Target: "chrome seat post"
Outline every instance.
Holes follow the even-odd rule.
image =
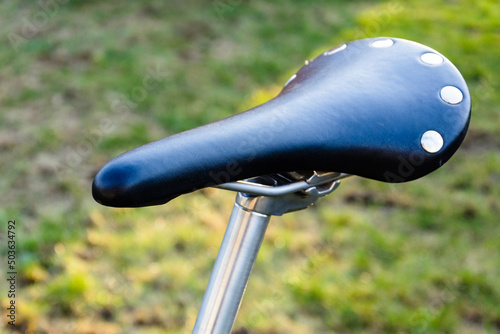
[[[322,175],[315,173],[309,179],[302,181],[302,187],[298,186],[298,182],[272,187],[250,182],[226,184],[219,187],[226,189],[243,189],[254,194],[238,192],[235,202],[215,264],[192,333],[201,334],[211,333],[224,334],[231,332],[238,311],[254,264],[270,219],[272,215],[281,215],[287,212],[295,211],[306,208],[316,201],[320,197],[325,195],[336,189],[340,183],[339,179],[348,175],[335,173],[329,173]],[[263,193],[267,196],[258,196]]]
[[[248,210],[236,202],[233,209],[213,270],[194,328],[192,333],[230,333],[239,308],[255,261],[271,216]]]

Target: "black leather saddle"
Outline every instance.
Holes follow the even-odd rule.
[[[95,200],[104,205],[119,207],[135,207],[162,204],[180,195],[205,187],[267,174],[295,171],[330,171],[346,173],[386,182],[404,182],[419,178],[435,170],[448,160],[460,145],[466,133],[470,117],[471,101],[466,83],[454,65],[435,50],[417,43],[397,38],[373,38],[355,41],[325,52],[304,65],[287,83],[280,94],[268,102],[240,114],[150,143],[125,153],[108,162],[96,175],[92,189]]]

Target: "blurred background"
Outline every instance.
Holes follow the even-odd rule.
[[[498,185],[500,174],[500,6],[496,0],[326,1],[251,1],[237,0],[139,1],[43,0],[39,1],[0,1],[0,169],[1,273],[6,266],[8,220],[16,219],[18,285],[16,333],[188,333],[192,328],[234,200],[234,194],[211,188],[186,195],[163,206],[137,209],[112,209],[95,204],[90,193],[92,178],[103,164],[120,153],[153,140],[238,113],[274,97],[288,78],[308,60],[339,44],[366,37],[389,36],[414,40],[442,52],[458,67],[468,82],[473,102],[471,126],[464,144],[449,162],[433,174],[411,183],[394,185],[354,178],[345,180],[339,190],[308,210],[273,218],[257,260],[233,333],[500,333],[500,191]],[[2,276],[0,301],[3,309],[8,305],[6,280]],[[12,332],[3,311],[0,332]]]

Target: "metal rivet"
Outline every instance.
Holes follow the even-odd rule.
[[[453,86],[446,86],[441,89],[440,94],[441,98],[446,102],[450,104],[457,104],[463,101],[463,95],[461,91],[457,88]]]
[[[444,142],[443,138],[439,132],[432,130],[430,130],[425,132],[422,136],[421,141],[421,145],[424,150],[430,153],[435,153],[439,151],[443,146]]]
[[[291,76],[285,84],[284,87],[286,87],[291,81],[295,79],[297,75],[295,74]]]
[[[344,44],[340,46],[329,50],[324,52],[324,55],[327,56],[328,56],[341,51],[345,49],[346,49],[347,45],[345,44]]]
[[[378,40],[371,43],[371,47],[378,48],[386,48],[392,46],[394,43],[395,42],[391,39],[381,39],[383,40]]]
[[[428,52],[421,55],[420,58],[422,62],[428,65],[437,65],[442,64],[444,60],[443,57],[435,53]]]

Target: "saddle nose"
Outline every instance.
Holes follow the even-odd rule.
[[[465,136],[470,118],[471,103],[467,85],[456,67],[440,53],[421,44],[397,38],[371,38],[352,42],[327,51],[306,64],[290,79],[277,97],[253,109],[220,121],[162,139],[127,152],[113,159],[100,170],[93,183],[93,197],[104,205],[123,207],[137,207],[164,203],[182,194],[208,186],[268,174],[301,170],[313,170],[341,172],[386,182],[404,182],[419,178],[438,168],[449,159],[458,148]]]

